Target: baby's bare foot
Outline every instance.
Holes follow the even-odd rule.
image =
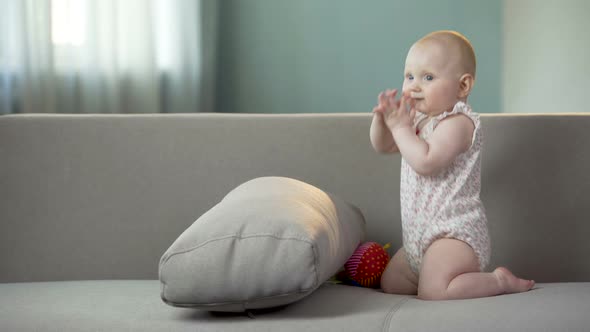
[[[524,292],[530,290],[534,286],[535,282],[532,280],[527,280],[516,277],[515,275],[506,268],[502,267],[498,267],[493,272],[496,276],[499,281],[502,288],[506,294]]]

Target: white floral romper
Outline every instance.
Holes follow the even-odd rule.
[[[432,176],[424,176],[416,173],[402,157],[401,169],[400,194],[402,219],[403,241],[407,259],[412,270],[418,275],[420,269],[422,258],[428,248],[435,240],[443,238],[451,238],[460,240],[470,245],[474,250],[479,259],[480,268],[483,272],[490,259],[491,248],[484,206],[480,199],[481,179],[480,181],[482,134],[479,115],[473,112],[468,104],[459,101],[450,112],[445,112],[434,118],[417,134],[426,141],[441,120],[449,116],[460,113],[464,114],[472,120],[475,127],[471,147],[465,152],[459,155],[449,167]],[[422,113],[417,113],[414,122],[415,129],[426,116]]]

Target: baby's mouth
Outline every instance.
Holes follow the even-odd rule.
[[[424,94],[420,92],[411,92],[410,95],[411,98],[416,99],[422,99],[424,98]]]

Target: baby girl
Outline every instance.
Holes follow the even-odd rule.
[[[534,286],[534,281],[521,279],[502,266],[489,273],[483,272],[489,261],[491,248],[484,207],[480,199],[480,169],[482,141],[482,130],[479,115],[473,112],[467,100],[475,82],[476,60],[471,43],[462,35],[453,31],[435,31],[418,40],[410,49],[406,57],[402,96],[396,100],[397,90],[387,90],[378,95],[378,105],[374,108],[370,134],[371,143],[376,151],[382,153],[400,153],[402,158],[400,188],[403,241],[403,247],[393,256],[381,278],[381,288],[387,293],[416,295],[422,300],[465,299],[528,291]]]

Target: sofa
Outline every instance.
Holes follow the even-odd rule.
[[[390,255],[401,246],[399,198],[400,156],[374,153],[369,140],[370,114],[194,114],[63,115],[53,114],[21,114],[0,116],[0,331],[480,331],[590,331],[590,147],[590,114],[482,114],[484,141],[481,196],[488,216],[493,251],[490,267],[506,266],[519,276],[538,282],[530,292],[467,300],[443,301],[422,301],[413,296],[391,295],[376,289],[326,282],[306,297],[286,306],[232,313],[169,306],[161,300],[158,273],[158,260],[179,235],[237,185],[258,177],[281,176],[297,179],[335,194],[358,207],[366,220],[366,240],[383,244],[391,242]]]

